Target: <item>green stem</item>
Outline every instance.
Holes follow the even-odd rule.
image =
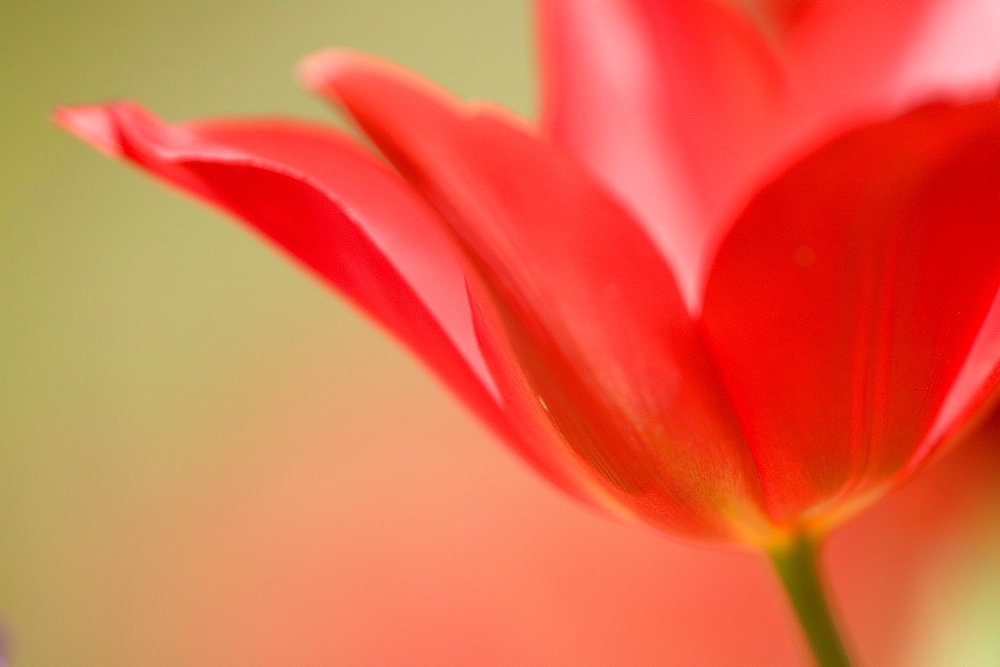
[[[847,667],[851,664],[843,642],[835,624],[832,611],[823,587],[818,568],[819,539],[812,534],[798,533],[778,546],[769,550],[770,557],[788,596],[817,663],[821,667]]]

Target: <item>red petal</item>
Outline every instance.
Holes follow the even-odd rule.
[[[701,343],[700,335],[684,308],[669,271],[653,245],[626,214],[575,166],[495,109],[464,108],[411,76],[359,56],[323,53],[308,62],[304,72],[310,85],[340,101],[398,169],[438,207],[479,273],[496,309],[486,316],[486,325],[499,321],[517,362],[538,400],[577,455],[609,482],[618,496],[633,512],[673,532],[705,538],[733,538],[732,526],[755,512],[759,496],[756,474],[745,443]]]
[[[927,433],[979,333],[1000,284],[1000,106],[993,102],[963,107],[935,104],[893,121],[850,133],[796,166],[755,199],[723,244],[709,279],[703,316],[722,372],[753,449],[771,514],[778,521],[792,518],[822,502],[861,497],[901,470]],[[979,354],[989,353],[991,368],[998,364],[996,338],[979,342]]]
[[[700,301],[699,280],[708,246],[720,224],[720,206],[732,196],[733,183],[742,178],[748,160],[762,151],[783,87],[772,57],[754,27],[736,9],[716,0],[602,0],[594,3],[575,0],[539,0],[545,126],[554,139],[595,171],[633,210],[670,259],[689,303]]]
[[[107,152],[120,154],[166,180],[238,216],[338,288],[411,345],[454,382],[469,385],[468,390],[489,395],[492,382],[476,342],[462,273],[449,242],[438,230],[432,214],[388,171],[343,137],[328,129],[284,121],[217,121],[170,128],[131,103],[61,110],[56,118],[65,127]]]

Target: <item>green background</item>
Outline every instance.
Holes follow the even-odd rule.
[[[47,114],[58,105],[132,97],[169,120],[218,115],[283,114],[328,119],[326,107],[297,88],[291,72],[298,58],[325,46],[343,45],[377,53],[415,69],[464,96],[497,99],[521,113],[532,113],[534,82],[530,12],[519,2],[294,0],[289,2],[5,0],[0,9],[0,245],[0,620],[14,664],[310,664],[391,661],[409,655],[413,661],[579,663],[632,654],[627,647],[654,635],[661,621],[630,621],[626,607],[596,625],[619,629],[606,655],[588,646],[587,605],[614,609],[614,599],[572,598],[579,581],[532,578],[533,563],[566,558],[576,541],[596,540],[593,576],[612,570],[656,571],[656,558],[708,562],[732,557],[669,545],[657,536],[593,518],[547,488],[487,437],[413,361],[330,294],[238,227],[99,155],[51,125]],[[966,569],[930,583],[938,611],[920,616],[920,654],[932,665],[958,650],[967,664],[998,660],[996,539],[971,542],[989,551],[957,559]],[[661,590],[650,603],[675,608],[676,622],[726,623],[725,611],[697,608],[698,591]],[[451,614],[481,614],[490,636],[451,635],[446,652],[437,645]],[[670,646],[653,645],[651,655],[669,656]],[[567,599],[582,607],[569,612],[554,601]],[[399,608],[370,599],[399,598]],[[453,596],[434,602],[442,587]],[[469,590],[467,607],[454,603]],[[397,641],[398,653],[379,652]]]

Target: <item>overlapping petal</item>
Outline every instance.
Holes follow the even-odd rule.
[[[544,112],[547,131],[609,183],[642,218],[676,268],[689,303],[697,307],[708,262],[716,244],[750,196],[790,164],[834,135],[860,124],[884,120],[935,99],[971,101],[991,96],[1000,81],[1000,5],[992,0],[915,0],[911,2],[872,2],[865,0],[783,3],[796,5],[782,26],[761,27],[754,19],[766,14],[761,0],[539,0],[542,34]],[[744,11],[747,5],[759,7],[755,17]]]
[[[964,412],[994,384],[997,361],[995,314],[987,320],[1000,285],[1000,103],[994,101],[966,106],[934,104],[892,121],[851,132],[807,158],[758,195],[724,241],[709,278],[703,316],[720,367],[754,453],[771,516],[779,522],[863,497],[901,471],[925,438],[977,339],[973,372],[963,377],[958,390]]]
[[[685,309],[668,268],[653,245],[627,214],[575,165],[497,109],[463,106],[408,75],[364,57],[334,53],[315,56],[305,68],[307,82],[342,104],[399,171],[437,207],[475,268],[495,310],[485,321],[499,324],[534,394],[570,447],[609,483],[624,503],[643,518],[678,535],[733,538],[733,528],[753,520],[759,504],[759,487],[750,454],[701,341],[700,333]]]

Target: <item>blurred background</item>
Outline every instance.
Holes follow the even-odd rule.
[[[14,665],[539,664],[797,664],[801,643],[768,569],[754,557],[678,545],[644,528],[617,525],[592,515],[544,484],[482,431],[418,365],[318,284],[226,220],[105,159],[55,128],[47,118],[55,105],[134,97],[169,120],[216,115],[283,114],[327,119],[327,109],[296,88],[291,72],[296,59],[326,45],[344,45],[381,54],[426,74],[463,96],[495,98],[521,113],[532,114],[534,82],[530,9],[523,3],[456,0],[288,0],[282,3],[173,0],[4,0],[0,25],[0,620],[3,650]],[[942,464],[834,536],[828,557],[837,598],[862,656],[880,664],[1000,664],[1000,428],[989,426]]]

